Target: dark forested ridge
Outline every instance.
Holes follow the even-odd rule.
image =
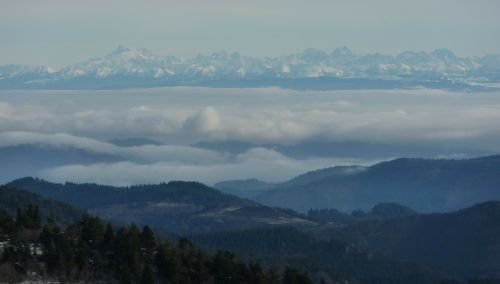
[[[84,215],[78,223],[63,228],[50,221],[42,226],[40,215],[36,206],[29,205],[27,209],[18,209],[15,218],[0,208],[0,282],[10,283],[24,280],[39,281],[53,281],[94,283],[98,282],[113,283],[247,283],[277,284],[286,283],[308,284],[312,282],[308,275],[294,268],[288,267],[278,272],[272,269],[264,268],[256,263],[246,263],[229,251],[219,251],[213,254],[208,254],[197,248],[187,239],[181,239],[176,245],[154,233],[150,227],[145,226],[141,229],[134,224],[117,228],[90,215]]]
[[[8,185],[14,187],[22,189],[69,203],[86,209],[99,208],[116,204],[129,203],[135,203],[166,200],[172,202],[180,202],[189,203],[202,202],[209,207],[215,207],[224,204],[230,204],[234,203],[243,204],[257,204],[254,202],[245,200],[229,195],[223,194],[200,183],[196,182],[177,182],[163,183],[155,185],[140,185],[128,187],[118,187],[88,183],[80,184],[67,182],[63,184],[53,183],[40,179],[27,177],[10,182]]]
[[[147,224],[162,230],[179,233],[198,233],[279,225],[306,226],[315,224],[291,210],[285,210],[264,206],[252,201],[225,194],[197,182],[173,182],[154,185],[149,185],[126,187],[116,187],[93,184],[76,184],[72,183],[58,184],[32,178],[25,178],[10,182],[9,186],[19,188],[70,204],[76,207],[84,209],[108,220],[121,223],[133,222],[143,225]]]
[[[22,267],[17,266],[23,245],[15,250],[14,266],[1,266],[17,278],[28,265],[41,275],[63,277],[67,279],[101,279],[119,281],[124,273],[128,283],[140,283],[137,277],[126,273],[133,271],[137,275],[150,274],[149,270],[158,278],[161,269],[142,264],[133,268],[114,267],[96,268],[92,265],[106,264],[107,251],[101,251],[90,258],[97,263],[83,265],[76,253],[89,253],[89,243],[82,248],[81,223],[60,228],[57,224],[72,224],[82,216],[82,212],[60,202],[46,199],[65,199],[78,205],[78,199],[83,199],[81,208],[106,216],[113,216],[107,220],[124,224],[130,221],[140,220],[140,226],[148,225],[157,231],[189,234],[194,243],[214,253],[219,249],[232,251],[222,257],[233,257],[232,253],[238,254],[245,260],[267,268],[274,266],[283,272],[289,265],[308,272],[314,281],[325,280],[329,283],[344,281],[348,283],[440,283],[444,279],[498,278],[500,274],[498,266],[500,251],[500,202],[488,202],[450,214],[419,214],[404,206],[393,203],[378,204],[369,211],[356,210],[349,214],[332,209],[310,210],[306,216],[290,210],[266,207],[251,201],[223,194],[201,184],[177,182],[167,184],[121,188],[88,184],[55,184],[27,177],[0,188],[0,206],[6,209],[0,217],[3,224],[15,232],[8,240],[23,236],[32,240],[44,232],[43,226],[52,231],[46,233],[64,247],[54,249],[50,257],[60,268],[51,271],[40,253],[30,252],[31,256],[24,258]],[[135,235],[140,231],[137,226],[124,226],[123,232],[133,231]],[[45,196],[21,190],[13,189],[14,184]],[[28,231],[15,229],[19,222],[24,223]],[[175,255],[182,254],[176,246],[169,244]],[[99,220],[96,231],[101,231],[105,224]],[[204,259],[209,263],[214,256],[207,255]],[[5,250],[9,259],[13,254],[11,250]],[[201,274],[208,279],[216,279],[209,274]],[[15,211],[18,206],[24,207],[26,211]],[[6,217],[9,213],[16,214],[16,218]],[[92,200],[100,207],[92,207]],[[116,239],[120,230],[114,230]],[[231,265],[245,261],[235,260]],[[85,215],[90,220],[98,219]]]
[[[267,205],[286,207],[305,212],[310,209],[327,208],[334,208],[344,211],[350,211],[358,209],[368,210],[378,203],[385,202],[395,202],[409,207],[420,212],[445,212],[467,207],[479,202],[500,199],[500,155],[478,158],[457,160],[435,159],[423,159],[403,158],[377,164],[369,167],[353,170],[348,167],[334,168],[309,173],[301,176],[299,180],[308,180],[299,183],[295,180],[277,185],[252,199]],[[344,170],[345,174],[339,174],[340,170]]]
[[[476,277],[500,277],[500,201],[492,201],[479,204],[453,213],[414,215],[390,219],[364,222],[342,227],[327,227],[312,229],[316,236],[325,239],[334,239],[349,242],[394,257],[417,263],[423,264],[467,278]]]

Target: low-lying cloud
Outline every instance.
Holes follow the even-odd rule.
[[[278,182],[287,180],[295,176],[312,170],[339,165],[350,165],[354,164],[369,165],[377,161],[371,161],[351,159],[317,159],[297,160],[288,158],[271,150],[253,149],[232,160],[225,163],[203,164],[198,164],[163,162],[148,164],[139,164],[131,162],[104,163],[89,165],[70,165],[45,169],[38,175],[42,178],[58,182],[72,181],[77,182],[93,182],[116,185],[147,184],[165,182],[174,180],[199,181],[211,185],[217,182],[226,180],[256,178],[268,182]]]
[[[72,148],[84,150],[94,153],[105,154],[119,157],[136,162],[147,163],[151,163],[163,161],[167,161],[181,163],[187,163],[208,164],[225,161],[228,157],[216,152],[188,146],[176,145],[148,145],[128,147],[119,147],[110,143],[104,142],[89,138],[83,137],[79,137],[64,133],[50,134],[27,132],[6,132],[0,134],[0,147],[31,144],[42,145],[57,148]]]
[[[174,180],[198,180],[211,183],[227,179],[258,178],[268,181],[281,181],[306,171],[334,165],[369,164],[375,162],[367,160],[312,159],[296,160],[272,150],[257,148],[238,155],[233,155],[187,146],[197,141],[232,139],[250,142],[274,142],[290,144],[306,140],[325,141],[353,141],[400,143],[421,143],[431,145],[453,145],[499,151],[500,127],[500,94],[465,94],[431,90],[383,91],[292,91],[273,88],[250,89],[170,88],[144,90],[96,91],[0,91],[0,147],[27,144],[38,144],[58,148],[68,147],[121,158],[122,162],[80,165],[76,164],[43,169],[33,174],[56,181],[88,181],[115,184],[147,183]],[[111,139],[129,137],[149,138],[161,141],[166,145],[148,145],[133,147],[121,147],[105,142]]]

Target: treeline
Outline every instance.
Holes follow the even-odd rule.
[[[30,205],[25,210],[18,209],[15,217],[0,208],[0,282],[14,282],[26,279],[38,280],[47,279],[71,282],[78,281],[92,282],[103,281],[109,283],[246,283],[278,284],[285,283],[307,284],[312,282],[308,275],[289,266],[280,273],[276,270],[264,268],[254,262],[249,263],[241,260],[230,251],[219,251],[209,254],[197,248],[187,238],[182,238],[175,244],[153,232],[151,228],[147,226],[140,228],[133,224],[123,227],[116,228],[96,217],[85,214],[77,224],[64,227],[57,225],[51,217],[43,225],[38,207]]]
[[[500,279],[493,276],[489,280],[487,275],[467,277],[461,277],[453,273],[440,272],[431,268],[396,259],[361,249],[357,246],[333,240],[323,241],[316,239],[305,233],[292,228],[281,227],[283,228],[269,228],[215,233],[202,235],[195,235],[189,238],[196,244],[207,250],[226,249],[231,251],[248,260],[256,261],[264,265],[274,265],[280,267],[292,266],[300,270],[308,271],[310,276],[319,283],[322,277],[328,283],[373,284],[401,283],[408,284],[500,284]],[[420,249],[435,252],[435,248],[427,248],[421,244]],[[420,231],[414,238],[421,236]],[[475,265],[469,262],[469,266]],[[452,257],[447,258],[452,261]]]
[[[415,215],[419,214],[411,209],[400,204],[394,203],[379,203],[373,207],[371,211],[367,212],[360,210],[355,210],[350,213],[345,213],[333,208],[325,209],[311,209],[307,211],[307,219],[323,224],[331,223],[344,224],[352,224],[365,221],[378,220],[382,220],[407,216]]]

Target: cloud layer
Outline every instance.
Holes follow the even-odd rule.
[[[117,184],[149,183],[173,180],[197,180],[208,183],[229,179],[250,178],[254,177],[268,181],[282,181],[309,170],[336,165],[359,164],[370,164],[376,161],[345,159],[315,159],[296,160],[271,150],[258,148],[238,155],[231,155],[187,146],[201,140],[233,139],[254,142],[276,142],[289,144],[305,140],[328,141],[351,141],[451,145],[500,151],[497,141],[500,137],[500,94],[465,94],[425,90],[403,91],[357,91],[301,92],[270,88],[261,89],[161,88],[146,90],[103,91],[0,91],[0,147],[27,144],[37,144],[57,148],[73,148],[120,157],[124,162],[84,165],[69,165],[42,169],[34,175],[56,181],[87,181]],[[150,138],[162,141],[166,145],[147,145],[135,147],[119,147],[103,141],[128,137]]]

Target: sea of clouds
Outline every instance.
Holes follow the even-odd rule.
[[[33,174],[54,181],[94,182],[116,184],[152,183],[173,180],[196,180],[211,184],[225,179],[257,178],[267,181],[283,181],[306,171],[337,165],[356,164],[368,165],[378,161],[364,159],[337,159],[318,157],[298,160],[269,149],[257,148],[235,155],[196,148],[189,145],[199,141],[232,139],[250,142],[269,142],[289,144],[307,140],[324,141],[359,141],[389,143],[415,143],[474,147],[500,152],[500,146],[497,142],[500,135],[500,93],[457,93],[429,90],[360,91],[295,91],[272,88],[250,89],[226,89],[178,87],[141,90],[103,91],[0,91],[0,147],[30,144],[39,144],[54,147],[68,147],[120,157],[124,161],[89,165],[73,164],[41,169]],[[160,141],[166,145],[147,145],[135,147],[119,147],[107,142],[111,139],[129,137],[149,138]]]

